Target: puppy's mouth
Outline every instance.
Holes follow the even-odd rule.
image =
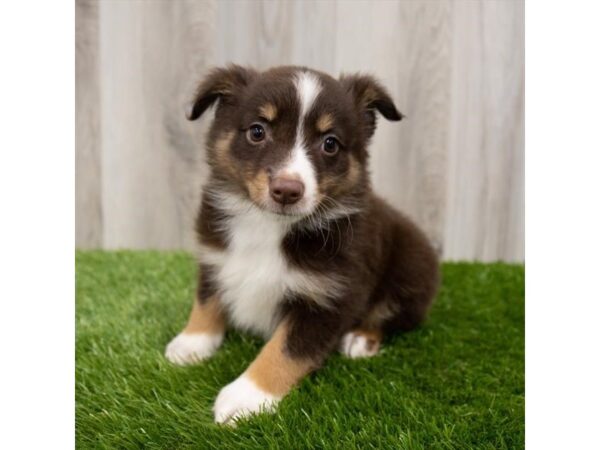
[[[262,210],[280,217],[301,218],[305,217],[313,213],[312,208],[307,207],[304,203],[307,202],[300,202],[301,204],[281,204],[270,200],[265,201],[267,202],[262,202],[256,205]]]

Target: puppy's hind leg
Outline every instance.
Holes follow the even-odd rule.
[[[339,351],[346,356],[352,358],[357,358],[370,357],[376,355],[379,351],[383,335],[380,329],[371,329],[359,327],[346,333],[342,338],[340,344]]]
[[[386,328],[386,323],[397,314],[397,305],[390,301],[388,297],[384,296],[381,300],[371,306],[362,321],[343,336],[340,342],[339,351],[346,356],[352,358],[357,358],[370,357],[375,355],[379,352]]]

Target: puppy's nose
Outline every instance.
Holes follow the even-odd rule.
[[[277,202],[283,205],[293,204],[299,201],[302,197],[304,193],[304,184],[299,180],[281,177],[272,179],[269,188],[271,197]]]

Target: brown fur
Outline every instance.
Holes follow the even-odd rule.
[[[350,155],[348,159],[348,165],[346,171],[341,174],[330,175],[324,174],[319,185],[319,192],[322,198],[331,197],[337,197],[345,193],[351,192],[360,182],[360,177],[365,175],[361,173],[360,165],[354,155]]]

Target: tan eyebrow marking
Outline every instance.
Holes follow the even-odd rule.
[[[259,114],[265,119],[270,122],[274,120],[277,116],[277,109],[275,105],[269,102],[263,105],[259,108]]]
[[[326,132],[326,131],[330,130],[333,125],[333,117],[330,113],[326,113],[322,115],[321,115],[317,121],[316,126],[318,130],[322,133]]]

